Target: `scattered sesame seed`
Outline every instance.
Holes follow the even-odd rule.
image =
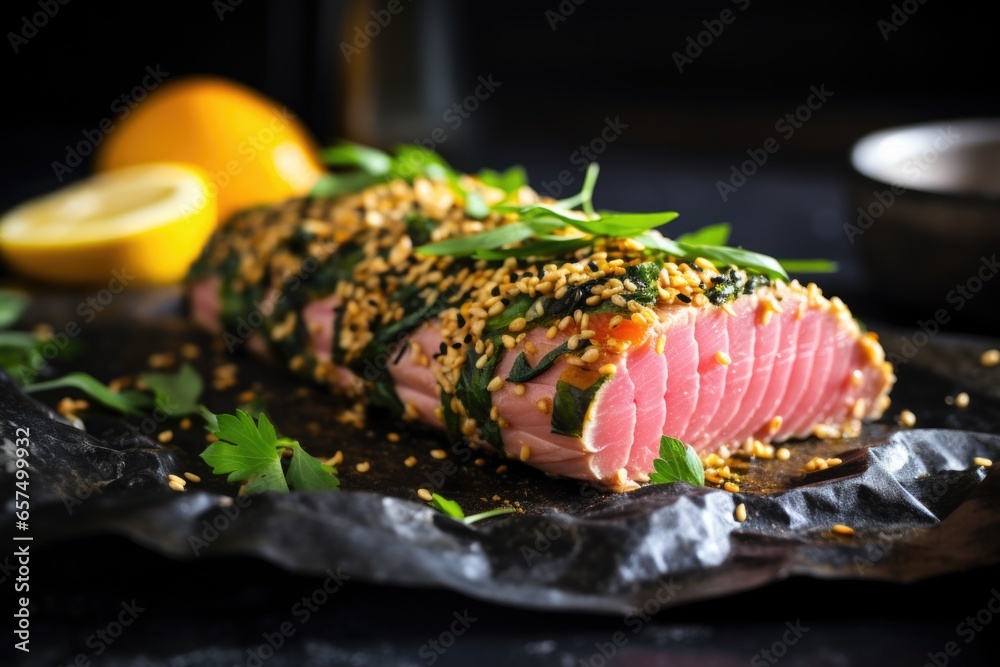
[[[959,408],[965,408],[969,405],[970,399],[969,394],[965,392],[960,392],[955,398],[955,406]]]
[[[526,388],[524,384],[518,383],[514,385],[513,392],[516,396],[522,396],[526,393]]]
[[[730,356],[726,352],[722,351],[717,351],[714,356],[715,360],[722,365],[729,365],[732,361]]]
[[[176,481],[170,481],[168,485],[170,489],[179,492],[185,492],[185,485]]]
[[[656,344],[655,350],[658,355],[662,355],[664,353],[665,349],[666,336],[661,334],[658,338]]]
[[[370,462],[367,461],[356,464],[356,470],[360,473],[364,473],[369,471],[371,466]]]
[[[474,460],[474,464],[478,467],[483,467],[487,461],[483,458],[478,458]]]
[[[791,454],[790,450],[784,447],[780,447],[776,452],[776,456],[779,460],[786,461],[790,458]]]
[[[200,349],[198,346],[190,343],[181,344],[180,351],[182,357],[189,360],[194,360],[200,356]]]
[[[340,465],[344,460],[344,456],[342,451],[338,449],[335,454],[326,461],[326,465],[330,465],[335,467]]]
[[[978,466],[987,467],[991,467],[993,463],[992,460],[984,457],[975,457],[973,460],[974,465]]]
[[[908,410],[903,410],[898,417],[898,423],[903,426],[908,427],[913,427],[916,423],[916,415],[912,411]]]
[[[180,421],[179,426],[182,430],[187,430],[191,428],[192,423],[189,417],[185,417]]]
[[[441,460],[447,458],[447,452],[442,449],[434,449],[430,451],[430,456],[435,459]]]
[[[503,465],[498,466],[496,470],[496,473],[501,474],[507,472],[508,468],[507,465],[503,464]]]
[[[164,430],[157,435],[157,440],[161,443],[165,443],[170,442],[173,438],[173,434],[172,430]]]
[[[520,451],[519,457],[522,462],[526,462],[530,457],[531,453],[530,449],[527,445],[523,445]]]
[[[604,376],[607,375],[613,375],[617,372],[617,367],[613,364],[609,363],[601,366],[598,371],[600,375]]]
[[[589,363],[596,362],[600,355],[600,350],[597,348],[592,346],[589,347],[582,353],[581,358],[584,362]]]
[[[168,482],[175,482],[183,486],[187,483],[185,479],[175,474],[168,474]]]
[[[983,352],[980,358],[981,365],[985,367],[991,367],[1000,364],[1000,350],[996,349],[990,349]]]
[[[511,322],[508,328],[512,332],[518,332],[524,329],[527,323],[526,319],[523,317],[519,317]]]
[[[415,466],[418,462],[415,456],[411,455],[404,460],[404,464],[407,468],[411,468]]]
[[[734,517],[736,521],[741,523],[746,521],[747,517],[747,509],[744,503],[741,503],[736,506],[734,513]]]
[[[487,386],[487,390],[491,392],[499,391],[504,385],[504,379],[500,376],[495,376],[489,383]]]
[[[428,490],[424,488],[419,488],[417,491],[417,495],[423,500],[429,502],[433,500],[432,493]]]
[[[832,532],[835,534],[845,536],[855,536],[855,530],[848,526],[841,524],[837,524],[832,527]]]
[[[727,491],[734,493],[740,492],[740,488],[737,484],[728,481],[724,483],[722,488]]]
[[[195,483],[199,483],[202,481],[201,477],[196,474],[189,472],[184,472],[184,477],[188,480]]]
[[[386,435],[388,441],[393,442],[395,442],[393,443],[399,442],[401,438],[399,434],[395,432],[391,432]]]
[[[171,353],[155,353],[150,355],[147,361],[149,367],[156,369],[171,367],[176,361],[175,355]]]
[[[536,408],[543,414],[547,415],[551,414],[552,408],[552,402],[550,399],[542,397],[536,401]]]

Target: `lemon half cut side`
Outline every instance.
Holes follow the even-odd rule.
[[[198,167],[177,163],[151,163],[102,173],[16,207],[0,218],[0,252],[6,264],[21,275],[46,282],[96,285],[108,282],[116,273],[132,276],[137,284],[167,284],[180,280],[197,257],[216,225],[216,205],[207,175]]]

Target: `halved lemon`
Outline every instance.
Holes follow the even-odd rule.
[[[177,163],[152,163],[103,173],[20,205],[0,218],[0,252],[6,264],[21,275],[47,282],[98,285],[123,275],[139,284],[162,284],[175,282],[183,277],[211,234],[216,224],[216,201],[211,195],[207,173],[194,166]]]

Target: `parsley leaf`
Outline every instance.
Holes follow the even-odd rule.
[[[0,329],[5,328],[13,324],[20,318],[27,306],[29,300],[27,295],[22,292],[4,289],[0,289]]]
[[[168,416],[177,417],[193,414],[199,412],[199,404],[198,400],[202,392],[203,382],[198,372],[185,362],[175,374],[151,372],[140,374],[138,379],[152,390],[154,394],[156,407]]]
[[[336,475],[336,469],[332,466],[321,462],[306,452],[298,443],[293,441],[292,445],[293,453],[287,472],[287,480],[290,487],[298,491],[308,491],[339,490],[340,483]]]
[[[209,445],[200,456],[211,466],[215,474],[228,474],[228,482],[246,482],[245,493],[249,494],[267,491],[288,492],[290,486],[299,491],[339,490],[339,483],[333,467],[322,463],[307,453],[297,441],[287,438],[279,438],[274,427],[265,414],[261,413],[256,424],[251,416],[242,410],[237,410],[236,415],[223,414],[217,416],[218,429],[214,434],[219,440]],[[286,474],[282,466],[282,456],[285,450],[292,450],[292,456]]]
[[[201,455],[202,459],[211,466],[216,474],[228,474],[227,482],[247,481],[246,494],[271,490],[288,492],[281,464],[281,454],[278,450],[277,436],[266,415],[261,415],[257,425],[246,412],[238,410],[236,416],[226,414],[218,415],[219,430],[214,434],[219,440],[209,445]]]
[[[117,392],[113,391],[91,375],[81,372],[74,372],[56,379],[27,385],[21,388],[24,392],[29,393],[65,388],[75,388],[82,391],[95,400],[108,407],[127,415],[142,416],[144,410],[149,408],[151,402],[147,394],[129,391]]]
[[[676,439],[661,435],[659,457],[653,461],[654,471],[650,473],[650,482],[656,484],[664,484],[679,481],[684,481],[695,486],[704,486],[705,480],[703,466],[699,457],[693,448]]]

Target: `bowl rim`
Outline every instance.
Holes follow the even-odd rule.
[[[1000,117],[968,117],[947,119],[886,127],[864,135],[852,144],[850,152],[850,165],[855,173],[871,181],[930,195],[995,202],[1000,199],[1000,193],[989,193],[977,188],[958,189],[951,187],[916,182],[899,169],[898,164],[919,154],[940,135],[952,142],[938,153],[956,146],[970,146],[985,143],[1000,143]],[[957,130],[956,136],[952,140],[949,129]]]

